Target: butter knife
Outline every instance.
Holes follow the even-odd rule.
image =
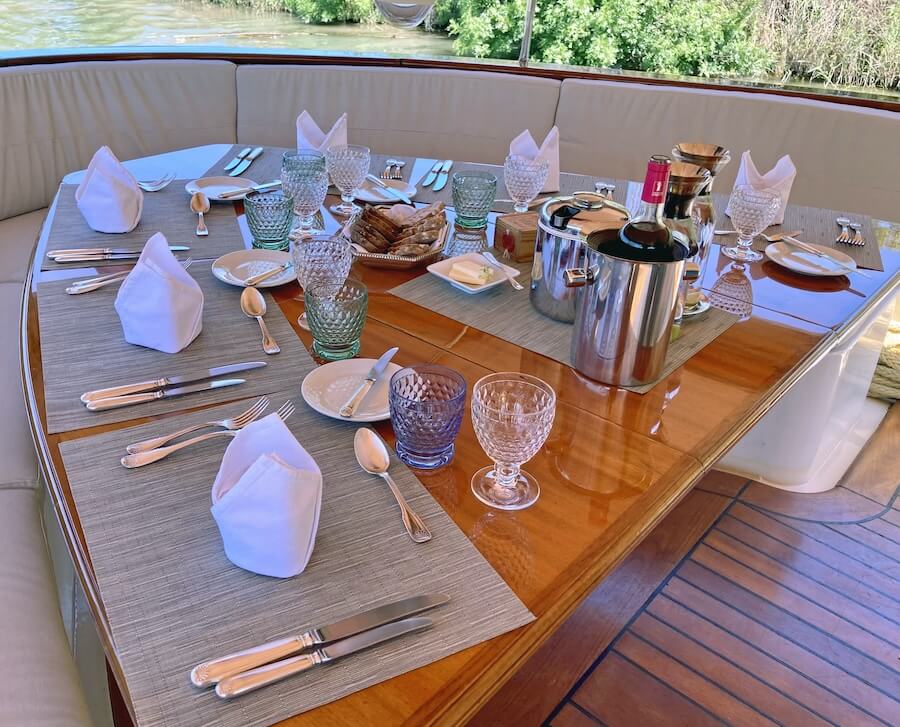
[[[340,620],[326,626],[315,628],[258,646],[199,664],[190,673],[191,682],[197,687],[209,687],[227,677],[316,646],[340,640],[369,630],[431,609],[449,602],[450,597],[443,594],[429,594],[402,599]]]
[[[265,367],[267,363],[263,361],[252,361],[216,367],[194,374],[179,376],[167,377],[86,392],[80,397],[83,404],[91,401],[126,395],[151,391],[177,385],[193,383],[223,375]]]
[[[230,199],[253,192],[266,191],[280,187],[282,184],[281,180],[276,180],[271,182],[255,186],[231,190],[223,192],[219,195],[219,199]]]
[[[453,162],[453,161],[449,159],[444,161],[440,169],[440,171],[432,189],[435,192],[439,192],[446,186],[449,176],[449,172]]]
[[[440,171],[443,164],[441,160],[435,162],[431,169],[426,176],[424,180],[421,184],[421,186],[426,187],[432,184],[435,180],[439,171]]]
[[[62,256],[64,257],[88,255],[102,255],[141,254],[137,251],[123,248],[73,248],[71,249],[61,249],[48,252],[47,256],[52,259]],[[182,245],[170,245],[169,250],[175,252],[188,251],[191,247]]]
[[[229,176],[235,177],[238,176],[248,169],[254,160],[260,156],[264,152],[264,147],[256,147],[247,155],[244,158],[233,170],[229,172]]]
[[[220,698],[229,699],[277,682],[285,678],[308,670],[318,665],[325,664],[404,635],[425,630],[433,626],[433,620],[426,618],[418,617],[387,624],[316,650],[310,653],[283,660],[226,678],[216,686],[216,693]]]
[[[373,174],[368,174],[366,178],[377,186],[382,189],[395,198],[409,205],[412,205],[412,200],[404,193],[386,184]]]
[[[251,151],[251,147],[246,147],[239,152],[232,160],[225,165],[224,171],[230,171],[240,163]]]
[[[399,348],[395,347],[385,352],[376,362],[372,367],[353,395],[343,407],[339,411],[341,417],[347,418],[352,417],[363,400],[369,391],[387,367],[394,355],[398,352]]]
[[[102,411],[149,402],[159,399],[170,398],[214,389],[239,385],[245,383],[245,379],[219,379],[209,382],[183,387],[163,389],[130,395],[113,397],[91,401],[86,404],[88,411]]]

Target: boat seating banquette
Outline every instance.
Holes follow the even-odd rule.
[[[737,153],[751,147],[759,167],[769,168],[782,153],[790,153],[799,169],[792,202],[858,211],[891,220],[900,196],[900,114],[774,95],[573,79],[561,81],[515,74],[417,68],[286,65],[235,65],[227,61],[164,59],[102,62],[80,62],[0,68],[0,376],[0,612],[0,724],[87,724],[88,720],[55,599],[40,517],[38,475],[18,377],[19,300],[33,245],[61,177],[86,166],[94,150],[105,143],[123,160],[209,143],[230,142],[292,146],[296,113],[305,107],[326,125],[348,111],[350,140],[381,152],[502,163],[510,138],[526,127],[540,140],[556,122],[561,131],[561,165],[564,170],[622,178],[639,178],[644,158],[683,140],[716,141]],[[73,575],[63,548],[55,548],[57,582]],[[728,190],[737,168],[736,160],[724,171],[718,188]],[[73,583],[61,584],[61,593],[72,593]],[[101,662],[93,677],[104,679]],[[59,526],[48,517],[47,529]]]

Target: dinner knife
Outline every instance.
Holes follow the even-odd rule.
[[[439,192],[446,186],[449,176],[450,167],[451,168],[454,161],[448,159],[443,162],[437,178],[432,189],[435,192]]]
[[[358,387],[353,395],[343,407],[339,411],[341,416],[347,418],[352,417],[363,400],[371,388],[387,367],[394,355],[398,352],[399,348],[395,347],[385,352],[374,364],[365,378]]]
[[[868,274],[858,268],[851,267],[841,262],[810,245],[790,236],[786,236],[782,238],[782,242],[788,242],[796,247],[817,257],[825,259],[832,263],[846,273],[857,273],[864,277],[870,277]]]
[[[230,676],[249,670],[313,647],[354,636],[368,630],[420,613],[449,602],[450,597],[443,594],[433,594],[411,597],[372,609],[320,628],[313,628],[302,633],[201,663],[192,670],[190,676],[191,682],[198,687],[211,686]]]
[[[230,171],[240,163],[251,151],[251,147],[246,147],[239,152],[232,160],[225,165],[224,171]]]
[[[218,379],[213,381],[195,385],[172,388],[160,389],[153,391],[124,396],[113,397],[89,401],[86,406],[89,411],[103,411],[153,401],[158,399],[171,398],[193,393],[238,385],[245,383],[245,379]]]
[[[426,176],[424,180],[421,184],[421,186],[426,187],[432,184],[435,180],[439,171],[441,170],[443,163],[442,161],[436,161]]]
[[[253,192],[267,191],[282,186],[282,180],[275,180],[271,182],[259,185],[226,191],[219,194],[219,199],[229,199]]]
[[[141,252],[123,248],[74,248],[72,249],[61,249],[48,252],[47,255],[51,259],[62,256],[105,255],[139,254]],[[180,245],[170,245],[169,250],[173,252],[180,252],[190,250],[190,246]]]
[[[404,635],[425,630],[433,626],[433,621],[427,618],[415,617],[384,625],[316,650],[310,653],[286,659],[223,679],[216,687],[216,693],[220,698],[229,699],[277,682],[285,678],[375,646]]]
[[[200,372],[183,376],[167,377],[114,387],[86,392],[81,397],[81,402],[86,403],[96,400],[145,392],[177,385],[193,383],[220,376],[260,368],[267,366],[267,362],[261,361],[251,361],[216,367]]]
[[[263,147],[256,147],[247,155],[239,163],[233,170],[229,172],[229,176],[236,177],[243,173],[252,163],[256,159],[263,153],[264,149]]]
[[[399,190],[386,184],[379,178],[372,174],[368,174],[367,179],[371,181],[392,196],[407,204],[411,205],[412,201],[408,196]]]

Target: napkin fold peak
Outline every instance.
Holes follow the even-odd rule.
[[[347,126],[348,118],[346,113],[342,114],[326,134],[307,111],[303,110],[297,118],[296,122],[297,134],[297,150],[310,149],[324,152],[330,147],[347,145]]]
[[[549,161],[549,172],[542,192],[555,192],[560,190],[559,137],[559,128],[555,124],[548,133],[540,146],[535,142],[530,130],[526,129],[513,139],[508,147],[510,155],[522,156],[531,159],[545,159]]]
[[[75,191],[76,204],[88,225],[96,231],[104,233],[124,233],[132,231],[140,221],[143,205],[143,193],[134,177],[121,163],[108,146],[103,146],[95,152],[88,166],[83,179]]]

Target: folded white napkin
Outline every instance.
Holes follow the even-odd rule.
[[[557,126],[553,126],[539,148],[529,130],[524,131],[512,140],[509,146],[510,155],[522,156],[531,159],[546,159],[549,163],[549,172],[542,192],[554,192],[560,190],[559,139],[559,131]]]
[[[262,575],[285,578],[300,574],[305,568],[313,552],[321,505],[322,475],[314,460],[300,444],[277,414],[272,414],[239,431],[226,450],[212,489],[212,514],[218,526],[227,558],[237,566]]]
[[[323,132],[308,112],[304,110],[297,118],[296,124],[297,130],[297,150],[310,149],[324,152],[330,147],[347,145],[347,113],[342,114],[337,120],[327,134]]]
[[[176,353],[188,346],[201,332],[204,297],[200,287],[169,250],[168,241],[162,233],[156,233],[147,242],[135,266],[120,286],[115,302],[126,342],[170,353]]]
[[[769,189],[780,195],[781,201],[781,206],[772,224],[782,224],[792,185],[797,171],[789,155],[780,158],[775,167],[765,174],[760,174],[755,166],[749,150],[743,153],[734,186],[749,185],[756,189]],[[726,215],[731,215],[730,205],[726,210]]]
[[[98,232],[109,233],[123,233],[132,231],[140,221],[143,203],[143,194],[134,177],[119,161],[110,149],[105,146],[95,152],[83,178],[75,192],[76,204],[90,227]]]

